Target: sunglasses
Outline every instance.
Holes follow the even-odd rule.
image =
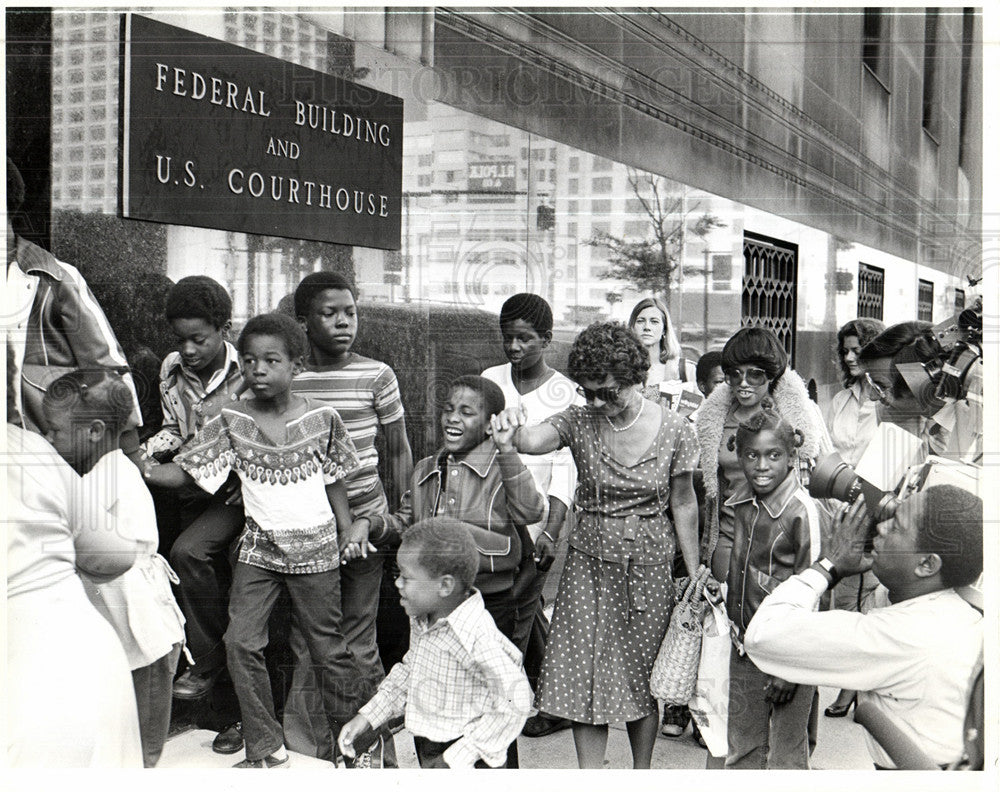
[[[868,372],[865,372],[865,379],[871,391],[871,400],[880,402],[885,401],[887,393],[885,389],[876,383]]]
[[[745,373],[741,373],[738,369],[733,369],[725,372],[725,377],[728,384],[732,387],[738,387],[745,380],[750,386],[759,386],[768,382],[768,377],[767,372],[760,368],[752,367],[747,369]]]
[[[598,399],[606,403],[610,403],[616,401],[623,386],[619,386],[599,387],[601,388],[591,389],[581,386],[576,388],[577,393],[581,396],[588,402],[592,402]]]

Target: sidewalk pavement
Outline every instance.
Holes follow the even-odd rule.
[[[854,723],[852,716],[840,719],[825,718],[820,714],[818,745],[812,759],[812,768],[827,770],[872,769],[872,764],[865,746],[862,727]],[[242,759],[243,754],[223,755],[212,753],[211,746],[213,731],[193,730],[177,735],[168,741],[158,767],[196,769],[230,767]],[[566,730],[541,738],[519,738],[518,746],[522,769],[577,769],[577,763],[571,730]],[[652,765],[654,769],[701,769],[705,767],[706,751],[693,742],[689,728],[681,738],[658,737],[654,749]],[[632,765],[626,730],[622,723],[610,728],[606,767],[624,770]],[[411,735],[404,729],[394,736],[400,768],[418,768]],[[292,752],[291,769],[334,769],[333,764]],[[820,687],[821,709],[833,702],[837,691]]]

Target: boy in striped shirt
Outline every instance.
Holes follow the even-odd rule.
[[[304,277],[294,293],[295,314],[307,333],[310,349],[305,370],[293,381],[292,392],[330,405],[338,411],[358,452],[359,466],[345,479],[352,519],[386,513],[397,505],[412,472],[412,454],[406,434],[404,412],[396,376],[388,365],[350,351],[358,331],[356,290],[345,278],[333,272],[317,272]],[[370,697],[384,676],[376,642],[376,622],[385,555],[377,551],[352,561],[341,569],[343,632],[362,675],[357,694],[362,702]],[[285,736],[291,749],[329,759],[335,735],[329,735],[302,639],[294,629],[290,640],[298,660],[285,713]],[[379,431],[383,433],[388,459],[389,479],[385,488],[378,474],[379,457],[374,442]]]

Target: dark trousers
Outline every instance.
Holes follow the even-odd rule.
[[[227,506],[221,496],[208,501],[196,501],[185,506],[185,513],[195,508],[199,511],[174,542],[170,555],[170,561],[180,580],[177,599],[185,617],[188,648],[195,662],[197,674],[207,675],[225,665],[226,657],[223,638],[228,622],[228,595],[232,576],[230,546],[239,535],[245,523],[243,506]]]
[[[287,590],[294,613],[306,642],[320,689],[328,725],[333,735],[339,735],[340,727],[356,714],[358,706],[351,693],[356,689],[356,673],[354,663],[341,630],[341,597],[339,569],[311,574],[284,574],[237,562],[234,571],[229,611],[230,623],[225,635],[228,664],[241,709],[247,759],[260,760],[284,745],[282,728],[275,715],[270,679],[265,664],[263,651],[268,642],[268,620],[282,590]]]
[[[446,742],[435,742],[419,736],[413,735],[417,758],[421,768],[447,768],[443,758],[444,752],[458,740]],[[492,769],[481,758],[473,765],[477,769]],[[507,767],[506,763],[500,767]]]
[[[547,576],[547,572],[539,572],[532,556],[528,556],[523,562],[516,575],[512,594],[515,601],[515,622],[512,641],[522,653],[526,651],[536,613],[540,604],[543,587]]]
[[[517,612],[517,604],[511,588],[506,590],[482,595],[485,608],[491,615],[499,631],[514,644],[514,640]]]
[[[154,767],[160,758],[168,733],[171,713],[172,695],[172,685],[181,650],[181,644],[177,643],[167,654],[150,664],[132,671],[138,714],[144,767]]]

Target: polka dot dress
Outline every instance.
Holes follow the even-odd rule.
[[[577,520],[558,591],[556,605],[538,685],[536,706],[545,713],[584,723],[599,724],[637,720],[656,711],[656,703],[649,691],[649,675],[669,622],[673,590],[670,570],[674,549],[674,530],[662,516],[669,502],[670,477],[693,470],[697,463],[697,449],[690,423],[663,409],[661,428],[649,448],[634,465],[624,465],[609,455],[601,443],[594,414],[584,407],[572,407],[548,420],[572,451],[578,469]],[[621,519],[634,514],[641,518],[643,546],[665,562],[642,566],[639,575],[644,608],[638,610],[621,562],[602,560],[602,555],[614,557],[613,548],[620,547]],[[631,589],[635,592],[637,577],[633,571]]]

